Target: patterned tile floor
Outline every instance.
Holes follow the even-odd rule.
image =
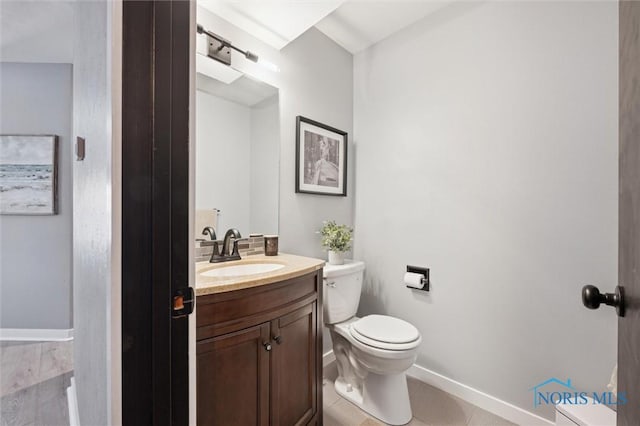
[[[409,393],[414,416],[409,425],[414,426],[516,426],[517,425],[447,393],[412,378],[408,378]],[[324,426],[380,426],[384,424],[341,397],[336,393],[333,384],[336,374],[335,369],[326,371],[323,387]]]
[[[66,342],[0,342],[0,426],[69,426],[66,390],[69,385],[73,367],[73,352],[72,341]]]

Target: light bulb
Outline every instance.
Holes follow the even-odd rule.
[[[280,72],[280,68],[276,65],[272,63],[261,58],[259,58],[257,63],[263,67],[273,72]]]

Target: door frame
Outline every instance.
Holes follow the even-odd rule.
[[[638,29],[640,22],[640,3],[628,0],[619,1],[619,170],[619,222],[618,275],[619,285],[624,288],[625,315],[618,320],[618,389],[626,394],[627,401],[617,408],[617,424],[621,426],[632,426],[640,423],[640,361],[638,354],[640,347],[640,275],[637,271],[640,267],[640,225],[637,219],[640,205],[640,144],[638,140],[640,136],[640,89],[637,82],[640,77],[640,36]]]
[[[123,1],[122,81],[122,424],[127,425],[149,424],[160,425],[189,425],[189,317],[172,318],[172,298],[176,290],[189,286],[190,280],[190,165],[191,39],[192,4],[188,1],[163,0],[159,1]]]

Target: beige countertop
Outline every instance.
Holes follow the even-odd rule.
[[[324,260],[281,253],[276,256],[255,255],[247,256],[240,260],[213,264],[206,261],[195,263],[196,296],[200,296],[260,286],[296,277],[321,269],[325,264]],[[256,264],[254,263],[281,264],[285,266],[274,271],[242,276],[224,277],[209,277],[201,274],[213,269],[246,264]]]

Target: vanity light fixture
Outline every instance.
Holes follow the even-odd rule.
[[[279,68],[275,64],[259,59],[258,55],[250,51],[241,49],[233,45],[230,41],[225,39],[220,36],[205,29],[201,24],[197,24],[197,30],[198,34],[205,34],[207,37],[207,55],[212,58],[228,66],[231,66],[231,49],[235,50],[243,55],[247,59],[275,72],[279,72]]]

